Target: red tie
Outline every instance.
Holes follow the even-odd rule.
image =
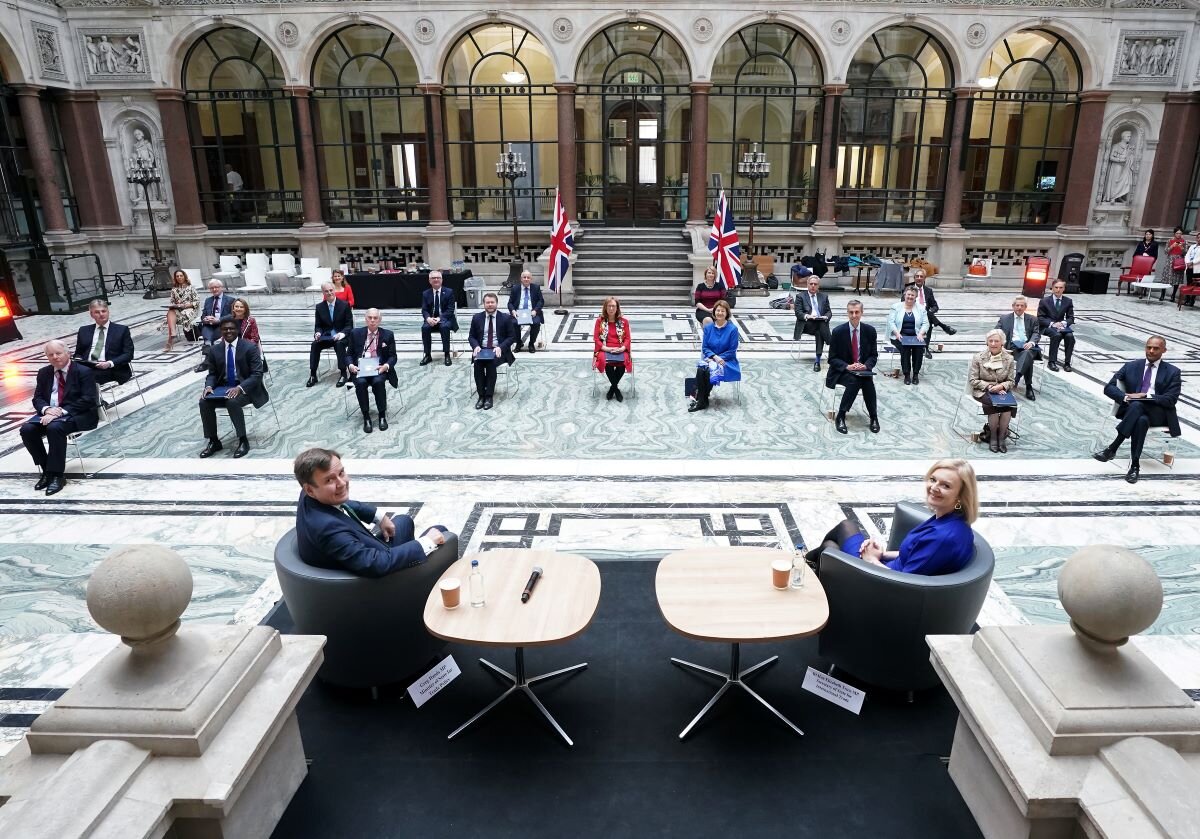
[[[925,301],[923,291],[923,287],[919,287],[919,303],[923,306],[925,305]]]
[[[65,394],[66,388],[64,372],[60,370],[55,374],[57,375],[58,393],[58,407],[61,407],[65,401]]]
[[[852,362],[856,364],[859,363],[859,347],[857,329],[852,329],[851,349],[852,351]]]

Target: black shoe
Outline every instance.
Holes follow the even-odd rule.
[[[913,374],[912,379],[912,384],[915,385],[919,385],[919,377],[917,374]]]
[[[207,368],[207,363],[202,363],[197,365],[193,368],[193,372],[199,373],[200,372],[204,372]]]
[[[1138,481],[1140,474],[1140,464],[1135,464],[1131,465],[1125,477],[1126,482],[1133,484]],[[50,490],[48,489],[46,494],[50,494]]]
[[[523,351],[524,347],[524,343],[518,343],[513,346],[513,352],[519,352]]]
[[[1073,366],[1068,362],[1063,365],[1063,370],[1068,373],[1073,372]]]
[[[1054,371],[1056,372],[1060,369],[1058,364],[1054,361],[1050,361],[1047,366],[1050,371]]]
[[[530,354],[534,354],[537,350],[535,345],[532,342],[529,346],[528,351]]]
[[[869,430],[873,433],[879,433],[880,429],[880,425],[877,417],[871,417],[869,424]]]
[[[1007,446],[1006,439],[1001,439],[999,443],[999,449],[1000,453],[1007,453],[1008,451]]]
[[[200,458],[208,458],[217,452],[222,450],[223,446],[219,440],[210,440],[206,446],[199,455]]]
[[[606,394],[606,400],[611,401],[614,397],[615,392],[615,388],[610,386],[610,387]]]
[[[618,389],[614,387],[614,398],[619,402],[623,402],[624,397],[622,392]]]
[[[389,425],[386,416],[380,414],[378,421],[378,428],[380,431],[384,431],[388,430]]]
[[[707,403],[702,403],[695,401],[690,404],[688,408],[688,412],[695,412],[706,409],[708,407]]]
[[[848,431],[844,415],[839,414],[835,418],[835,429],[842,434],[847,434]]]
[[[60,475],[55,475],[50,481],[46,487],[45,494],[49,496],[56,494],[64,488],[67,482],[64,476]]]
[[[821,364],[819,359],[814,361],[813,368],[813,372],[820,372],[821,368]]]
[[[34,491],[40,491],[45,489],[51,481],[53,477],[50,473],[42,472],[41,476],[34,486]]]
[[[306,387],[311,387],[315,386],[318,382],[317,376],[311,375],[306,382]]]
[[[1115,457],[1116,451],[1112,448],[1106,448],[1098,452],[1093,453],[1093,458],[1101,462],[1106,462],[1110,461]]]
[[[245,456],[249,450],[248,439],[243,437],[244,438],[239,438],[239,442],[233,454],[233,458],[240,458]]]
[[[335,387],[340,388],[344,387],[347,382],[347,377],[343,374],[338,377]]]
[[[957,329],[952,327],[943,325],[944,332],[949,335],[953,335],[957,333]]]
[[[493,407],[493,403],[491,397],[485,399],[483,403],[483,410],[489,410]]]
[[[904,385],[912,385],[912,378],[910,374],[906,374],[904,377]]]
[[[420,363],[419,361],[419,366],[424,366],[431,363],[432,359],[430,355],[426,355],[422,357]]]
[[[1027,387],[1025,394],[1026,398],[1030,401],[1036,401],[1036,396],[1034,391],[1032,387]]]
[[[1000,453],[1000,448],[999,443],[995,440],[989,440],[989,450],[994,453]]]
[[[924,357],[927,359],[932,359],[933,357],[932,353],[928,347],[927,346],[924,352]]]
[[[474,407],[478,410],[483,408],[484,404],[484,399],[481,397],[477,399]]]
[[[444,358],[444,365],[446,366],[450,366],[452,365],[451,356],[447,354]]]
[[[372,433],[373,429],[372,423],[370,417],[364,417],[363,424],[363,429],[364,433]]]

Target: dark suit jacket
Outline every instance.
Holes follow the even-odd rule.
[[[1167,413],[1167,426],[1172,437],[1180,436],[1181,432],[1176,411],[1176,403],[1181,391],[1182,378],[1179,368],[1166,362],[1160,360],[1154,382],[1154,396],[1144,401],[1161,407]],[[1124,401],[1126,393],[1140,392],[1142,379],[1146,371],[1146,360],[1143,358],[1125,363],[1113,376],[1104,389],[1104,394],[1118,404],[1116,417],[1122,418],[1130,405]]]
[[[232,314],[232,306],[236,298],[227,290],[221,294],[221,301],[220,312],[215,314],[218,320]],[[216,298],[212,297],[211,294],[203,300],[201,318],[210,316],[214,316],[215,303]]]
[[[440,305],[441,325],[449,327],[451,331],[457,331],[459,327],[456,316],[454,291],[443,285],[440,291],[441,296]],[[434,297],[432,288],[427,288],[422,293],[422,318],[426,319],[433,316]]]
[[[389,365],[389,369],[386,375],[387,380],[394,388],[398,388],[398,378],[395,370],[397,359],[394,335],[390,330],[381,327],[377,330],[379,334],[378,347],[378,356],[380,363]],[[348,363],[357,366],[366,345],[368,329],[364,326],[353,329],[349,334],[349,348]]]
[[[1013,351],[1022,349],[1013,346],[1012,339],[1016,313],[1010,312],[999,318],[996,327],[1005,333],[1005,348]],[[1022,316],[1028,342],[1037,343],[1041,336],[1037,318],[1027,312]]]
[[[939,309],[933,289],[927,284],[923,287],[925,303],[925,307],[927,314],[932,315],[936,313]],[[903,299],[903,291],[910,289],[918,290],[916,283],[908,283],[904,288],[901,294],[901,299]]]
[[[826,381],[826,388],[834,388],[853,360],[851,344],[851,325],[847,322],[839,325],[832,332]],[[859,323],[859,359],[866,367],[873,370],[878,360],[877,335],[874,327],[864,322]]]
[[[807,288],[794,293],[794,312],[797,319],[804,323],[804,315],[815,314],[831,318],[832,314],[828,294],[817,291],[817,311],[813,311]]]
[[[494,344],[499,348],[498,359],[504,363],[511,364],[516,360],[511,349],[517,338],[517,328],[516,319],[497,309],[495,327]],[[485,342],[487,312],[479,312],[473,316],[470,326],[468,340],[472,349],[483,346]]]
[[[531,283],[529,288],[530,304],[532,310],[537,313],[532,318],[533,323],[544,324],[543,310],[544,306],[544,298],[540,286],[536,283]],[[524,288],[519,283],[513,286],[508,303],[508,309],[510,313],[514,313],[519,309]]]
[[[323,298],[315,307],[314,332],[327,333],[342,333],[349,334],[354,327],[354,321],[351,307],[345,300],[335,299],[334,306],[334,316],[330,318],[329,307]]]
[[[82,431],[94,429],[98,424],[98,391],[91,370],[84,365],[76,363],[70,363],[65,377],[66,393],[60,400],[60,406],[74,419],[78,430]],[[46,408],[50,406],[55,371],[52,365],[46,365],[38,371],[33,399],[33,405],[37,415],[41,416]]]
[[[260,408],[269,401],[269,396],[263,385],[263,364],[261,352],[258,346],[251,341],[240,339],[236,342],[235,355],[235,363],[238,385],[250,399],[255,408]],[[207,388],[226,385],[226,343],[223,339],[213,344],[209,351],[208,375],[205,383]]]
[[[1054,303],[1053,295],[1048,295],[1039,302],[1037,314],[1040,329],[1044,332],[1049,329],[1052,323],[1064,321],[1069,325],[1074,323],[1073,302],[1065,294],[1062,298],[1062,311],[1056,313]]]
[[[395,516],[396,534],[392,543],[383,542],[337,508],[320,503],[301,492],[295,519],[299,556],[309,566],[343,570],[365,577],[381,577],[397,570],[425,562],[424,548],[414,539],[413,522],[408,516]],[[376,516],[376,507],[359,502],[348,501],[346,505],[368,526]]]
[[[134,346],[129,328],[111,321],[107,325],[104,346],[105,360],[113,363],[112,374],[119,383],[124,384],[133,376],[129,365],[134,356]],[[95,335],[96,323],[81,326],[77,334],[74,358],[87,359],[90,354]]]

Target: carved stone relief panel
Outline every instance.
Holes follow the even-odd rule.
[[[38,21],[34,21],[31,26],[35,42],[40,75],[44,78],[63,80],[67,79],[65,63],[60,44],[58,29],[50,24]]]
[[[142,28],[116,27],[88,28],[78,30],[81,56],[86,77],[90,81],[131,81],[150,80],[149,63],[145,33]]]
[[[1148,84],[1174,83],[1178,77],[1182,48],[1181,32],[1177,30],[1122,30],[1116,56],[1113,72],[1113,83]]]

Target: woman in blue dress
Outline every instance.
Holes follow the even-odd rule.
[[[712,387],[722,381],[732,382],[741,380],[740,366],[737,359],[738,335],[737,327],[729,320],[731,311],[727,300],[718,300],[713,306],[711,321],[707,321],[703,329],[701,352],[702,360],[697,369],[694,399],[688,409],[689,413],[707,408]]]
[[[852,522],[845,520],[830,531],[819,546],[807,555],[808,563],[816,569],[821,553],[828,547],[835,547],[866,562],[902,572],[932,576],[954,573],[965,567],[974,554],[974,535],[970,525],[977,519],[979,506],[975,473],[968,461],[960,459],[944,459],[933,463],[925,477],[926,503],[934,515],[910,531],[896,551],[886,551],[876,540],[870,539]]]

